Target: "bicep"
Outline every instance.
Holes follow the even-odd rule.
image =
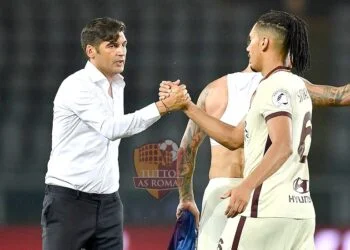
[[[285,114],[277,116],[271,118],[266,121],[268,132],[270,138],[272,143],[280,143],[286,145],[292,145],[292,121],[288,113],[285,113]]]

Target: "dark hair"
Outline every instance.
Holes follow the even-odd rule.
[[[287,56],[289,52],[289,54],[292,66],[298,74],[303,72],[309,68],[310,64],[310,53],[307,27],[305,21],[295,15],[286,12],[280,11],[271,10],[271,11],[262,15],[257,21],[257,25],[261,27],[274,29],[278,33],[282,35],[283,41],[283,51]]]
[[[116,41],[119,36],[119,32],[125,32],[126,28],[125,24],[118,20],[107,17],[99,18],[94,19],[87,24],[83,29],[81,33],[81,45],[85,55],[85,52],[87,45],[91,45],[97,47],[101,42],[106,41]]]

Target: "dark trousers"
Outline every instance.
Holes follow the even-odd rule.
[[[48,185],[46,187],[41,218],[43,250],[78,250],[82,249],[91,250],[123,250],[123,207],[118,192],[111,194],[90,194],[63,187]]]

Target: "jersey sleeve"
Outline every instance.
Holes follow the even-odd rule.
[[[257,97],[259,101],[259,106],[260,112],[266,120],[276,116],[283,115],[290,116],[288,117],[292,118],[291,92],[291,90],[285,85],[271,81],[269,82],[265,82],[265,84],[261,86],[257,92]]]

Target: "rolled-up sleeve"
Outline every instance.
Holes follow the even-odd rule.
[[[65,90],[68,90],[63,92],[65,107],[69,109],[81,119],[85,123],[93,128],[102,135],[110,140],[115,140],[120,138],[127,137],[142,132],[158,120],[159,120],[161,116],[155,103],[153,103],[133,113],[119,115],[115,115],[108,109],[108,105],[106,105],[105,101],[98,96],[90,89],[84,86],[79,82],[72,82],[64,85],[69,85],[70,87]]]

